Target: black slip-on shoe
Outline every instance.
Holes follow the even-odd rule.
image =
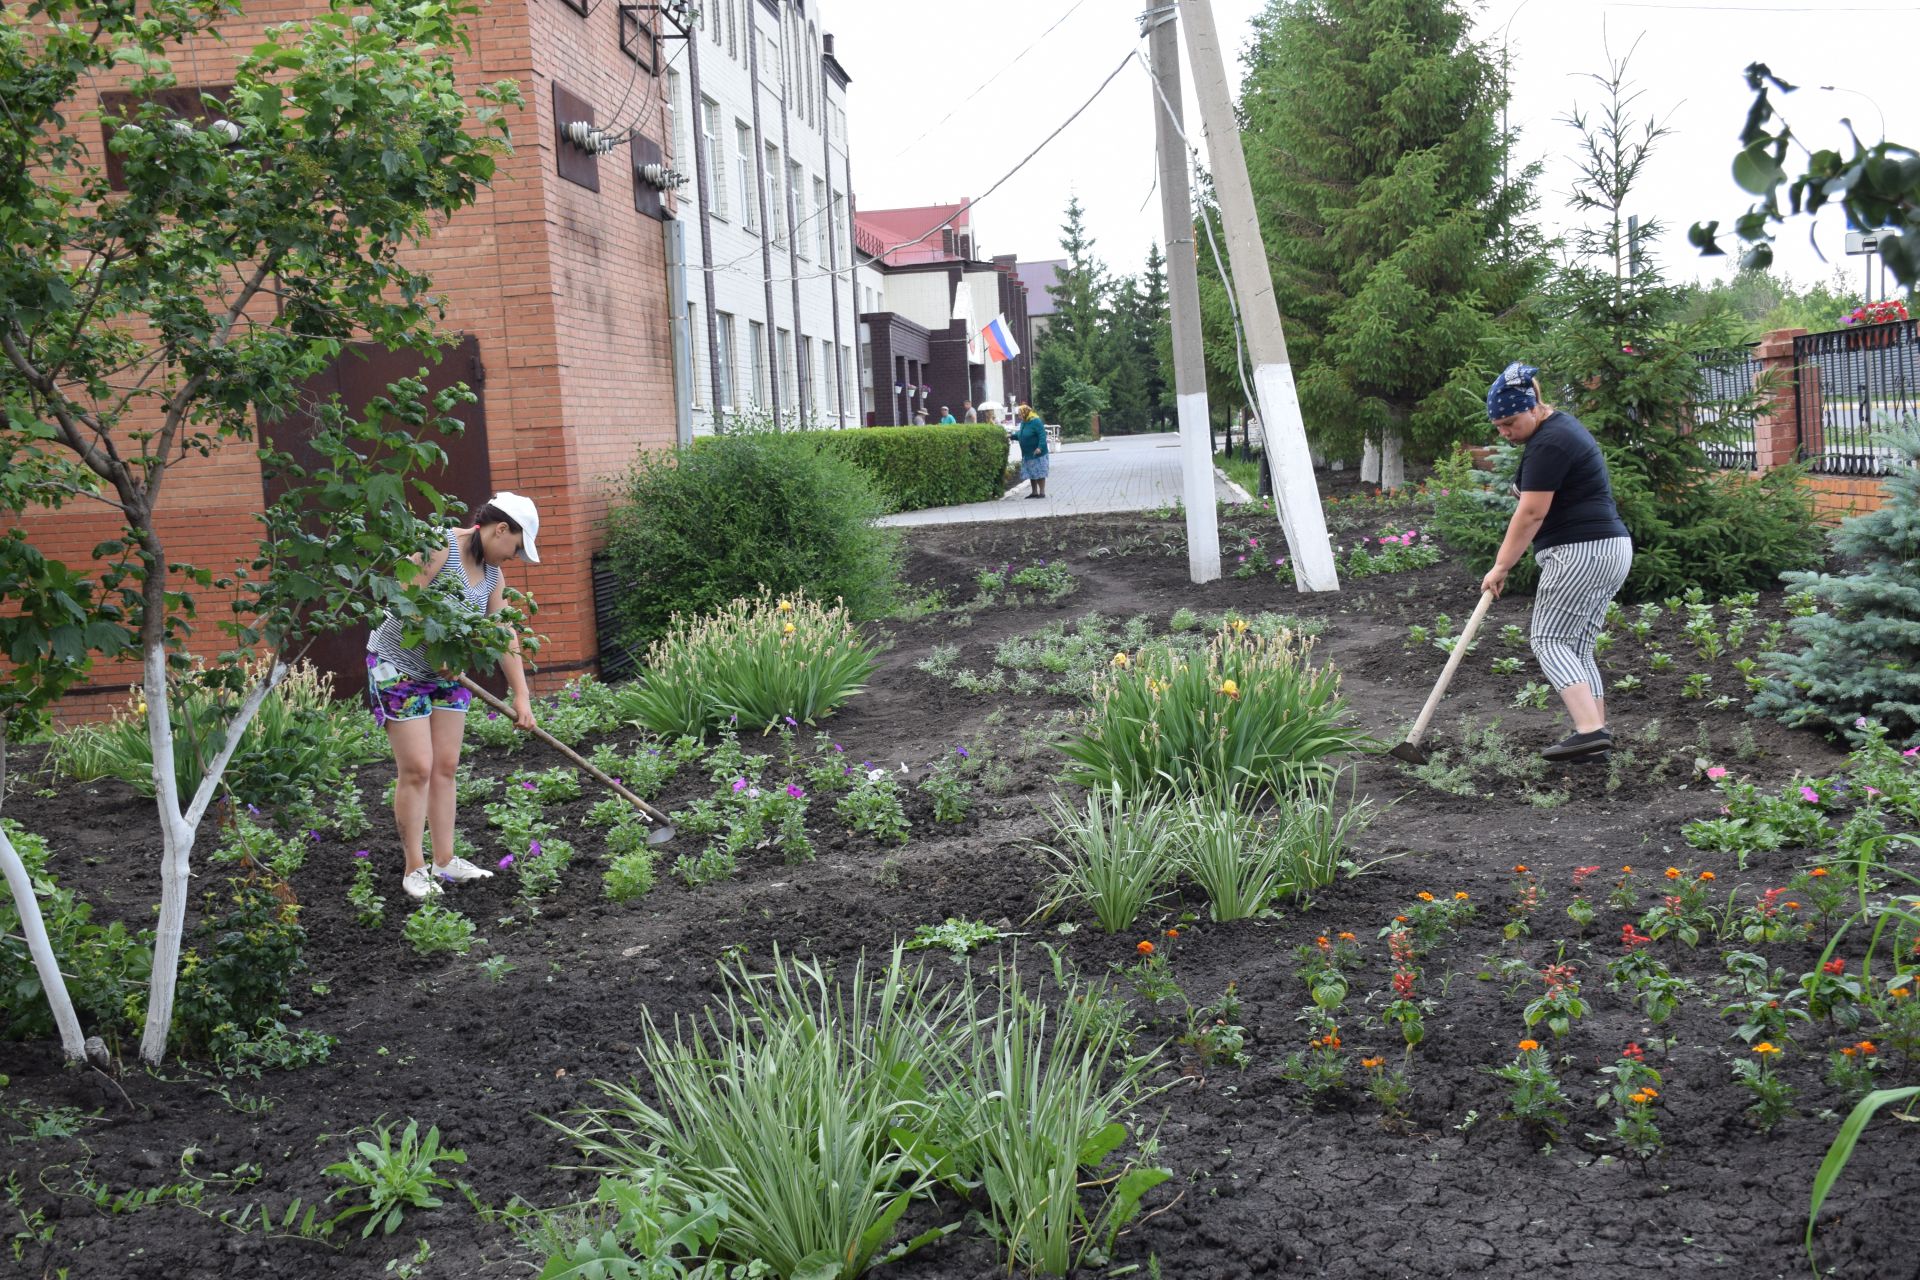
[[[1596,752],[1610,750],[1613,744],[1610,730],[1603,728],[1590,732],[1573,734],[1542,750],[1541,755],[1551,761],[1571,760],[1590,755]]]

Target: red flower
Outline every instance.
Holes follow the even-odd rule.
[[[1845,958],[1836,958],[1823,964],[1822,968],[1825,973],[1836,976],[1840,975],[1845,971]]]
[[[1637,1042],[1629,1042],[1622,1051],[1622,1057],[1638,1062],[1644,1060],[1644,1052]]]
[[[1392,986],[1397,996],[1403,999],[1411,999],[1414,989],[1415,973],[1408,971],[1401,971],[1395,973],[1392,979]]]
[[[1638,933],[1632,923],[1622,924],[1621,935],[1621,943],[1624,951],[1630,952],[1638,946],[1649,944],[1655,941],[1650,936]]]

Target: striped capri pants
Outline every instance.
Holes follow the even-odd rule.
[[[1534,552],[1541,572],[1531,620],[1531,647],[1547,679],[1557,691],[1584,681],[1596,699],[1604,697],[1604,684],[1594,656],[1596,640],[1603,626],[1607,608],[1627,577],[1632,561],[1633,543],[1627,536],[1551,546]]]

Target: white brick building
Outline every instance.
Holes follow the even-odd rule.
[[[847,75],[832,54],[832,36],[822,31],[818,0],[704,0],[687,50],[667,72],[676,169],[693,179],[679,192],[676,214],[686,227],[687,315],[692,357],[693,431],[703,435],[737,412],[775,412],[786,425],[855,426],[861,421],[858,356],[860,306],[852,270],[850,175],[847,146]]]

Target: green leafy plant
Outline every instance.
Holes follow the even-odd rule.
[[[1130,930],[1143,911],[1163,894],[1176,867],[1178,809],[1170,802],[1151,795],[1128,795],[1117,786],[1089,791],[1083,807],[1073,805],[1057,794],[1051,797],[1052,844],[1040,848],[1060,868],[1048,887],[1037,915],[1047,917],[1068,904],[1083,904],[1092,910],[1101,928],[1110,934]]]
[[[905,843],[910,831],[898,784],[886,771],[877,768],[868,770],[835,804],[835,812],[852,830],[866,833],[878,840]]]
[[[1552,1067],[1548,1052],[1531,1039],[1522,1039],[1513,1062],[1488,1071],[1508,1085],[1508,1108],[1503,1117],[1513,1119],[1539,1131],[1551,1131],[1566,1122],[1569,1101]]]
[[[472,921],[457,910],[440,902],[438,897],[430,897],[412,911],[402,929],[403,936],[416,953],[423,956],[450,953],[464,955],[474,943],[476,931]]]
[[[368,1217],[361,1238],[368,1238],[377,1230],[389,1236],[399,1227],[407,1210],[439,1208],[444,1202],[433,1193],[455,1185],[436,1170],[439,1164],[465,1165],[466,1153],[456,1148],[441,1148],[438,1127],[431,1127],[421,1136],[417,1122],[410,1118],[396,1140],[392,1127],[378,1121],[371,1127],[352,1132],[368,1136],[356,1142],[354,1154],[325,1168],[322,1173],[342,1184],[328,1199],[353,1202],[335,1218],[336,1224],[364,1214]]]
[[[1773,1060],[1784,1051],[1770,1041],[1763,1040],[1751,1046],[1753,1057],[1738,1059],[1733,1063],[1734,1081],[1755,1098],[1747,1111],[1763,1131],[1768,1130],[1793,1113],[1794,1090],[1791,1084],[1776,1071]]]
[[[655,733],[700,736],[718,726],[732,723],[766,732],[788,721],[816,723],[861,690],[877,664],[877,654],[843,606],[823,607],[800,591],[777,597],[763,587],[756,596],[739,598],[710,614],[692,618],[678,616],[646,652],[644,684],[622,693],[629,717]]]
[[[1326,771],[1336,756],[1364,749],[1372,741],[1344,723],[1345,705],[1338,693],[1339,675],[1330,667],[1314,669],[1307,662],[1309,642],[1284,633],[1268,639],[1242,623],[1221,629],[1203,655],[1193,657],[1151,645],[1124,666],[1112,667],[1099,683],[1084,727],[1059,749],[1077,764],[1071,779],[1092,789],[1120,788],[1125,794],[1188,793],[1251,801],[1261,794],[1290,797],[1300,777]]]
[[[939,925],[918,925],[911,939],[902,944],[904,950],[911,951],[935,948],[945,949],[957,959],[961,959],[983,946],[1008,936],[998,927],[982,922],[949,917]]]
[[[970,758],[964,748],[957,748],[955,754],[942,757],[920,781],[917,788],[932,801],[934,820],[943,823],[958,823],[964,821],[974,802],[972,782],[965,776],[965,764]]]
[[[371,928],[380,926],[384,919],[385,898],[376,891],[369,850],[360,850],[354,854],[353,877],[347,891],[348,902],[353,906],[356,921],[363,926]]]
[[[625,903],[648,893],[653,888],[655,875],[653,849],[644,845],[617,855],[609,863],[603,875],[603,894],[614,903]]]

